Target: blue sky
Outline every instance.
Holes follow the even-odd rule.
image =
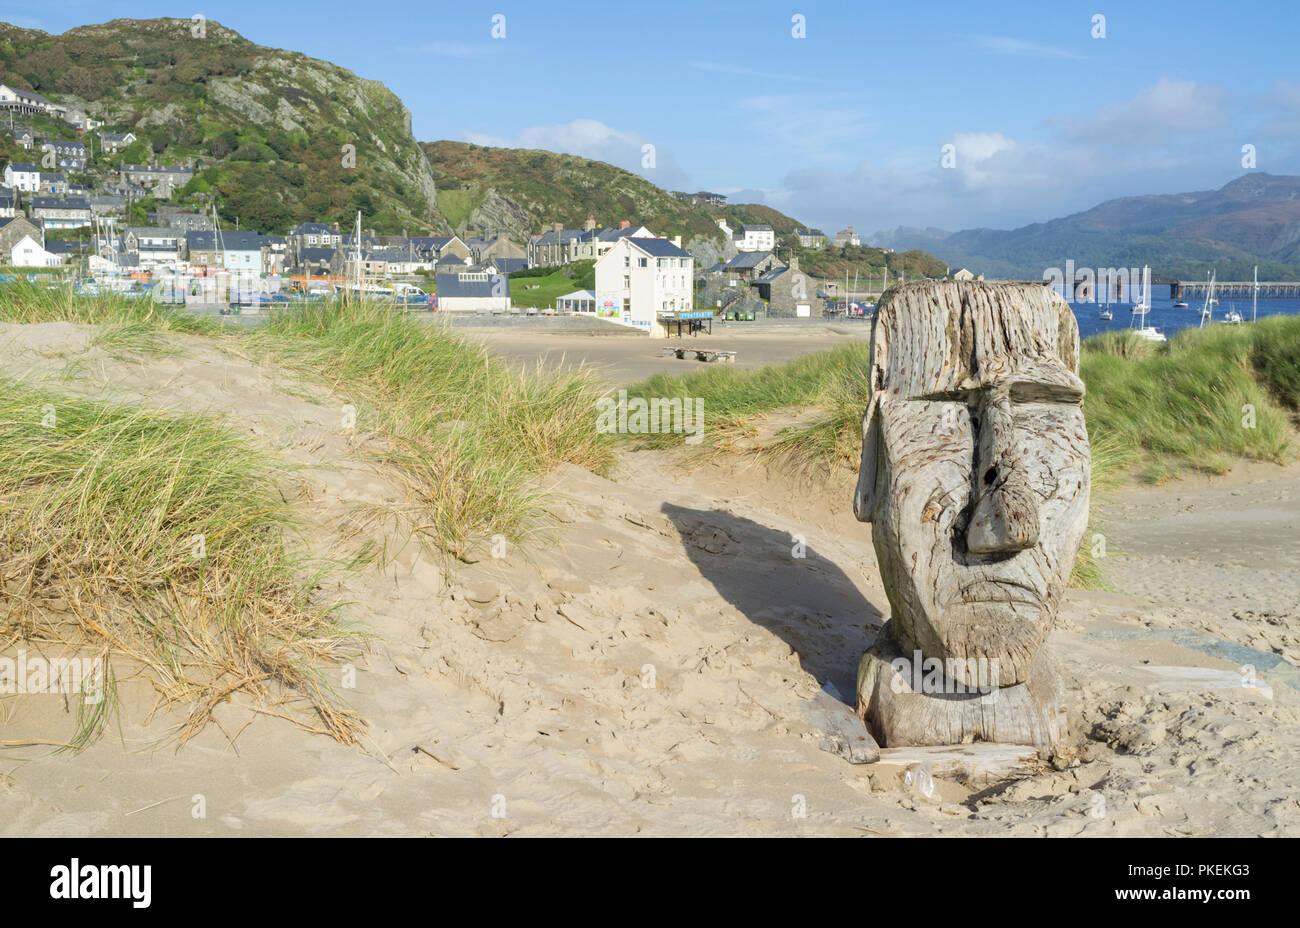
[[[600,158],[636,171],[667,188],[707,189],[768,203],[829,232],[851,223],[864,233],[895,226],[1010,227],[1078,211],[1110,197],[1214,188],[1244,173],[1242,145],[1255,145],[1257,170],[1300,174],[1300,5],[1295,0],[1233,3],[1091,2],[774,3],[602,2],[280,3],[194,0],[193,9],[263,45],[301,50],[387,84],[411,109],[416,137],[544,148]],[[49,1],[35,7],[0,2],[0,19],[52,32],[120,17],[189,16],[171,4]],[[505,38],[492,38],[493,14],[504,15]],[[941,167],[943,145],[954,145],[955,167]],[[1093,38],[1095,13],[1105,16],[1105,38]],[[804,17],[806,38],[793,37],[795,15]],[[654,166],[642,167],[646,144],[654,146]]]

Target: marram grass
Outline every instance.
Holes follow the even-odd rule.
[[[357,406],[357,427],[388,437],[393,450],[382,457],[407,488],[410,504],[403,516],[438,548],[461,557],[494,535],[519,540],[539,528],[542,499],[536,488],[537,478],[566,462],[600,474],[609,471],[615,458],[611,440],[596,431],[596,401],[604,390],[592,371],[517,371],[479,345],[382,303],[332,301],[283,310],[251,338],[274,356],[319,379]]]
[[[216,706],[239,689],[265,701],[303,701],[314,718],[289,710],[298,723],[352,744],[363,724],[335,699],[319,668],[356,650],[357,640],[310,600],[311,578],[289,547],[294,522],[278,488],[279,471],[272,460],[219,424],[199,416],[155,413],[133,407],[75,399],[0,378],[0,639],[51,642],[65,648],[112,652],[138,660],[164,703],[188,705],[191,713],[178,735],[184,740],[205,726]]]

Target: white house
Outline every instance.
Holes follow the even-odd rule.
[[[48,267],[59,266],[62,262],[62,258],[45,250],[41,245],[29,236],[25,235],[12,247],[10,263],[17,267]]]
[[[771,225],[763,224],[743,224],[740,230],[740,234],[735,237],[734,244],[738,251],[747,252],[774,250],[775,245],[775,233]]]
[[[43,96],[33,91],[16,88],[0,83],[0,107],[25,115],[47,112],[51,109],[50,101]]]
[[[467,272],[452,274],[436,274],[438,311],[461,312],[504,313],[509,311],[511,304],[509,279],[503,275],[478,272]]]
[[[41,182],[41,170],[39,166],[27,163],[10,163],[5,167],[4,176],[4,186],[30,193],[39,193]]]
[[[680,247],[679,240],[628,237],[621,239],[597,261],[595,267],[596,315],[647,331],[653,336],[662,337],[667,331],[657,323],[659,314],[690,312],[693,307],[694,258]]]

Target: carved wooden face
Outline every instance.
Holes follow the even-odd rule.
[[[1023,681],[1056,612],[1088,521],[1090,454],[1082,407],[1083,386],[1073,371],[1078,335],[1069,316],[1071,361],[1059,357],[1061,313],[1037,287],[1014,295],[1005,311],[971,311],[963,293],[945,294],[957,305],[940,313],[931,293],[904,325],[892,313],[908,311],[908,305],[885,307],[876,332],[873,383],[877,393],[871,445],[874,457],[873,539],[900,643],[921,650],[925,657],[997,660],[995,677],[1002,686]],[[1029,309],[1016,305],[1028,295]]]

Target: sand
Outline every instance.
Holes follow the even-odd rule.
[[[706,347],[736,352],[735,366],[746,371],[784,362],[811,353],[855,342],[869,342],[870,324],[858,322],[834,324],[793,321],[787,324],[733,323],[715,322],[712,334],[654,339],[637,335],[615,336],[562,335],[504,329],[476,328],[456,329],[458,333],[480,342],[521,368],[532,369],[539,365],[548,369],[585,365],[599,372],[611,384],[622,387],[660,373],[680,374],[709,368],[705,362],[661,356],[664,346]]]
[[[345,697],[371,724],[364,746],[351,749],[265,714],[240,697],[218,710],[218,723],[178,749],[170,737],[179,715],[146,717],[153,695],[144,680],[123,684],[119,730],[79,754],[29,747],[0,748],[0,835],[1300,835],[1300,682],[1295,669],[1300,537],[1297,467],[1243,466],[1226,478],[1127,488],[1105,507],[1109,563],[1118,592],[1070,592],[1050,641],[1072,682],[1073,749],[1053,769],[977,785],[941,775],[929,796],[904,782],[902,766],[853,765],[821,748],[823,719],[836,694],[851,700],[854,667],[888,613],[868,533],[848,512],[851,474],[814,484],[733,460],[684,472],[665,451],[624,454],[614,480],[565,466],[550,476],[554,529],[527,550],[452,566],[408,544],[389,567],[336,574],[320,595],[346,603],[340,615],[377,635]],[[89,395],[113,395],[152,406],[210,411],[302,467],[301,505],[317,552],[345,548],[353,508],[400,502],[396,481],[367,462],[367,437],[338,429],[342,397],[196,340],[176,338],[184,356],[118,361],[93,348],[81,326],[0,326],[0,361],[6,374]],[[61,696],[21,696],[0,699],[0,740],[67,738],[73,721]],[[1243,664],[1254,665],[1257,687],[1240,686]]]

